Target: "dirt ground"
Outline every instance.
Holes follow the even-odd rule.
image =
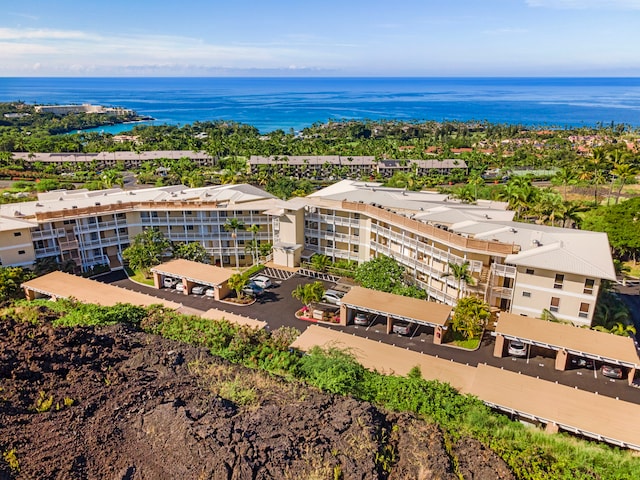
[[[0,479],[107,479],[111,480],[166,479],[453,479],[459,478],[497,480],[515,478],[500,458],[474,440],[466,438],[453,445],[448,444],[439,429],[407,414],[392,414],[347,397],[325,394],[301,385],[227,363],[209,355],[206,350],[152,336],[122,325],[95,330],[91,328],[55,329],[46,323],[38,325],[7,318],[0,320],[0,452]]]

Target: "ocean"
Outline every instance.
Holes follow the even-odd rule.
[[[255,126],[264,134],[277,129],[298,131],[315,123],[348,119],[438,121],[485,121],[544,127],[593,126],[614,122],[640,127],[640,78],[319,78],[181,78],[35,78],[0,78],[0,101],[21,101],[40,104],[79,104],[86,103],[125,107],[154,118],[153,124],[183,125],[201,121],[230,120]],[[131,124],[99,129],[114,133],[130,130]]]

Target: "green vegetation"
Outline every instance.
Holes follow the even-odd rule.
[[[295,290],[293,290],[291,294],[293,298],[300,300],[307,308],[314,302],[319,302],[322,298],[324,294],[325,290],[323,285],[321,281],[316,281],[312,283],[302,284],[298,285]]]
[[[454,314],[451,323],[451,329],[456,332],[462,335],[464,339],[472,340],[480,337],[487,322],[490,317],[490,308],[488,304],[476,297],[466,297],[459,300],[454,310]]]
[[[38,397],[35,402],[34,409],[37,413],[43,413],[48,411],[51,409],[53,402],[53,396],[49,396],[47,397],[44,391],[40,391]]]
[[[4,451],[2,455],[4,460],[8,465],[11,470],[15,473],[19,473],[20,471],[19,461],[17,457],[15,448],[10,450]]]
[[[280,329],[271,333],[233,324],[224,320],[213,321],[191,316],[185,316],[159,306],[147,308],[120,306],[110,308],[80,305],[69,301],[49,302],[17,302],[16,309],[31,305],[39,310],[46,306],[59,317],[55,325],[105,325],[117,320],[135,325],[147,332],[206,347],[213,354],[234,362],[308,384],[338,395],[351,395],[391,410],[413,412],[426,421],[436,422],[451,443],[464,436],[471,436],[496,451],[507,463],[519,479],[534,480],[573,480],[607,478],[633,480],[640,469],[640,461],[630,453],[600,444],[577,439],[566,434],[548,434],[540,430],[528,428],[501,415],[495,414],[478,399],[460,394],[448,384],[424,380],[417,366],[405,377],[383,375],[366,369],[356,361],[352,354],[345,350],[315,348],[302,356],[288,347],[295,334],[288,329]],[[229,376],[227,381],[216,386],[217,391],[240,404],[253,405],[260,400],[255,387],[240,378]],[[378,454],[381,469],[393,462],[395,452],[382,449]],[[88,311],[96,320],[89,320]]]
[[[426,292],[416,286],[407,284],[404,279],[406,270],[393,259],[383,255],[381,255],[358,266],[355,273],[355,279],[362,287],[395,294],[424,299],[426,298]]]
[[[0,267],[0,302],[2,302],[13,299],[18,299],[23,297],[24,293],[20,285],[33,277],[32,273],[20,267]]]
[[[169,241],[165,238],[162,232],[155,228],[150,228],[135,236],[131,245],[121,253],[123,258],[128,261],[130,267],[137,271],[142,271],[146,278],[149,278],[151,268],[161,263],[163,258],[168,252],[171,246]]]

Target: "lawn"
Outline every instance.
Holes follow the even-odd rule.
[[[154,286],[153,278],[146,278],[143,272],[135,271],[128,267],[126,267],[126,272],[128,277],[132,280],[136,282],[151,286]]]

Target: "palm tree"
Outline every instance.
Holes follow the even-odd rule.
[[[311,267],[316,271],[324,273],[327,269],[331,263],[331,259],[328,256],[319,254],[314,254],[311,258]]]
[[[239,269],[239,260],[237,238],[237,234],[238,230],[244,230],[245,228],[244,223],[236,218],[228,218],[224,225],[224,229],[231,232],[231,235],[234,240],[234,246],[236,261],[236,268]]]
[[[442,274],[440,278],[445,278],[450,276],[454,278],[458,283],[458,288],[457,299],[461,299],[460,298],[464,285],[475,285],[475,280],[469,271],[470,264],[467,260],[461,264],[458,264],[454,262],[448,262],[448,271]]]
[[[567,187],[575,181],[575,174],[573,170],[567,167],[563,167],[558,170],[553,178],[554,183],[559,184],[563,186],[563,199],[566,200],[567,196]]]
[[[295,290],[292,291],[292,297],[299,300],[308,308],[312,302],[317,302],[321,300],[324,294],[325,290],[323,284],[319,281],[302,285],[298,285]]]
[[[617,205],[623,188],[628,180],[632,179],[638,174],[638,170],[636,166],[629,163],[616,163],[613,170],[611,171],[612,175],[616,175],[619,180],[620,185],[617,193],[616,198],[615,204]],[[613,181],[612,184],[613,187]]]
[[[260,225],[256,224],[252,224],[247,230],[252,233],[252,240],[251,244],[252,249],[251,254],[253,258],[254,264],[257,264],[259,260],[259,244],[257,239],[257,235],[260,231]]]
[[[230,276],[228,280],[227,284],[230,289],[234,290],[238,299],[242,299],[243,295],[242,289],[246,286],[248,282],[248,278],[244,275],[237,273]]]

